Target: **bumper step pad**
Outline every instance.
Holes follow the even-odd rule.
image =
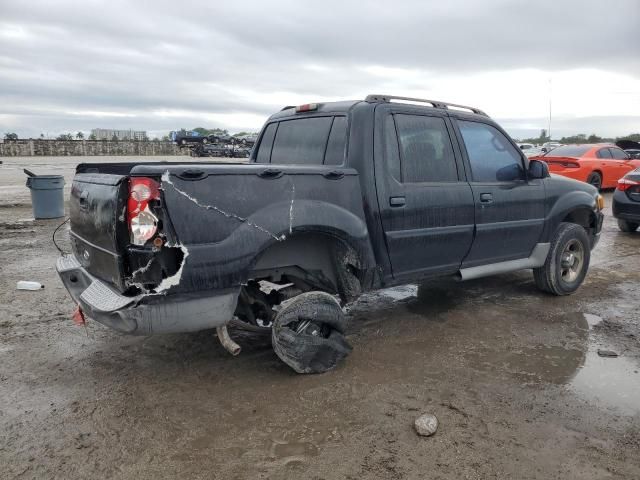
[[[90,305],[96,310],[104,312],[114,312],[134,302],[135,298],[127,297],[117,294],[106,285],[99,280],[94,280],[87,289],[82,292],[80,299]]]

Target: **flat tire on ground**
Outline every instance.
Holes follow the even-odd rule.
[[[352,348],[345,339],[346,318],[336,298],[326,292],[314,291],[301,294],[285,302],[273,321],[272,332],[272,344],[275,352],[280,359],[298,373],[322,373],[332,369],[351,352]]]
[[[571,294],[577,290],[583,282],[589,267],[590,257],[590,241],[586,231],[582,226],[571,223],[561,223],[553,237],[545,263],[542,267],[533,269],[535,283],[540,290],[559,296]]]

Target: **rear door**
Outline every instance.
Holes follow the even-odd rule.
[[[385,104],[376,107],[375,121],[376,135],[375,173],[381,219],[394,279],[414,279],[431,275],[457,271],[472,242],[474,223],[474,211],[473,196],[469,185],[466,181],[459,156],[453,143],[451,126],[446,113],[404,105]]]
[[[464,260],[462,267],[465,268],[529,257],[543,231],[545,212],[545,193],[543,180],[527,180],[525,173],[525,159],[521,152],[505,134],[493,125],[479,121],[476,117],[460,117],[455,121],[457,132],[470,175],[470,183],[474,198],[476,230],[474,241],[469,253]]]

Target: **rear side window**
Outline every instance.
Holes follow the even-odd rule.
[[[454,182],[458,180],[457,170],[450,138],[443,118],[416,115],[396,114],[395,117],[402,168],[402,181],[406,183],[439,182]]]
[[[478,122],[464,121],[458,121],[459,126],[467,152],[472,171],[473,180],[477,182],[496,182],[513,181],[525,178],[520,153],[509,141],[506,136],[493,126]]]
[[[601,148],[597,153],[597,158],[606,159],[611,159],[612,157],[611,153],[608,148]]]
[[[277,128],[277,123],[272,123],[267,126],[260,142],[259,148],[256,157],[256,163],[269,163],[274,139]]]
[[[275,138],[271,156],[271,163],[292,164],[322,164],[328,137],[332,122],[332,117],[316,117],[296,120],[289,120],[280,122]]]
[[[345,155],[347,132],[347,121],[346,117],[334,117],[326,149],[324,164],[331,165],[339,165],[343,163]]]
[[[627,154],[622,150],[617,148],[610,148],[611,153],[613,159],[624,160],[628,159],[629,158]]]
[[[346,147],[347,125],[346,117],[329,117],[309,117],[282,121],[271,124],[266,128],[256,156],[256,162],[263,163],[298,164],[318,165],[325,164],[338,165],[343,163]]]

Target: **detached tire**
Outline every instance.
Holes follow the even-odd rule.
[[[568,295],[576,291],[582,283],[588,270],[590,259],[590,243],[587,233],[582,226],[570,223],[561,223],[554,236],[545,263],[542,267],[533,269],[535,283],[540,290],[557,295]]]
[[[298,373],[322,373],[332,369],[351,352],[352,348],[345,339],[346,319],[338,302],[333,296],[323,292],[307,292],[294,297],[279,311],[274,320],[272,328],[272,342],[274,350],[280,359]]]
[[[619,229],[623,232],[630,233],[635,232],[638,228],[640,224],[620,219],[617,220],[617,221]]]

